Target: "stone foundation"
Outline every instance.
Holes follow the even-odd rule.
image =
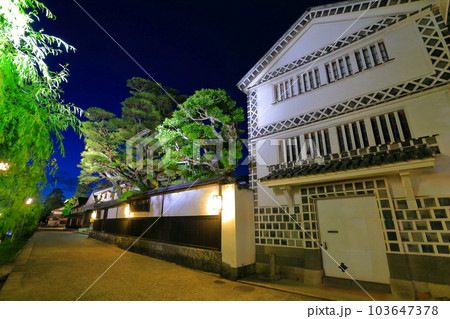
[[[153,241],[141,238],[129,249],[129,251],[168,261],[191,268],[209,272],[221,273],[222,263],[221,252],[217,251],[197,248],[177,245]],[[91,231],[89,237],[117,246],[122,249],[127,249],[137,239],[135,237],[116,235],[95,231]]]
[[[178,245],[159,242],[141,238],[129,249],[129,251],[168,261],[191,268],[219,274],[224,278],[232,280],[236,280],[243,277],[255,273],[255,263],[237,268],[231,267],[227,264],[222,262],[222,253],[218,251]],[[122,249],[128,249],[134,242],[137,238],[135,237],[111,234],[98,231],[91,231],[89,237],[114,245]]]

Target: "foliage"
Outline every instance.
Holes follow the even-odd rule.
[[[42,217],[44,219],[50,215],[52,211],[53,210],[61,207],[64,206],[65,198],[63,191],[59,188],[55,188],[47,195],[43,204]]]
[[[128,191],[123,193],[119,196],[117,200],[120,201],[124,201],[126,200],[131,196],[135,194],[136,194],[141,192],[137,190],[130,190],[132,191]]]
[[[12,261],[16,255],[23,247],[27,242],[28,241],[27,239],[23,239],[12,241],[10,239],[6,239],[6,238],[2,241],[1,237],[0,239],[0,268],[4,265]]]
[[[152,143],[151,135],[166,116],[170,114],[176,103],[184,101],[185,97],[177,93],[174,89],[168,88],[161,89],[160,85],[147,79],[133,78],[126,83],[132,89],[131,96],[122,103],[122,113],[120,118],[114,114],[99,108],[89,108],[86,113],[87,120],[82,125],[82,131],[85,137],[85,150],[82,154],[81,162],[79,166],[82,170],[79,178],[81,182],[89,184],[104,180],[111,182],[113,186],[117,187],[121,185],[135,185],[142,190],[149,190],[158,186],[158,176],[161,172],[156,169],[156,165],[149,170],[147,165],[143,165],[143,154],[138,153],[143,149],[138,148],[141,142]],[[172,98],[165,93],[170,92]],[[160,155],[154,154],[154,159]]]
[[[70,214],[72,209],[77,201],[77,197],[73,197],[65,201],[64,208],[62,212],[62,216],[64,217]]]
[[[54,142],[56,142],[61,153],[64,154],[63,141],[63,132],[71,127],[77,130],[80,124],[77,116],[81,110],[61,100],[61,83],[67,79],[68,72],[65,66],[58,72],[50,71],[44,59],[49,55],[57,55],[64,51],[71,51],[75,49],[58,38],[33,29],[32,24],[40,11],[44,12],[47,18],[54,18],[50,11],[41,3],[35,0],[15,0],[13,1],[2,1],[0,8],[0,161],[9,164],[9,170],[0,171],[0,206],[5,212],[0,228],[0,235],[7,231],[16,231],[23,229],[24,221],[32,220],[28,213],[33,212],[40,216],[30,207],[23,209],[25,200],[29,197],[38,197],[38,191],[45,187],[47,168],[54,172],[57,164],[51,158],[54,151]]]
[[[235,102],[228,96],[224,90],[202,89],[190,97],[175,110],[171,118],[166,119],[158,129],[158,138],[164,149],[162,161],[166,174],[170,176],[180,176],[184,180],[192,180],[214,176],[231,176],[239,160],[242,156],[242,143],[238,135],[243,131],[238,128],[239,123],[244,120],[244,112],[242,108],[236,108]]]
[[[82,183],[78,183],[74,196],[75,198],[84,197],[89,197],[90,193],[91,193],[91,189],[89,185],[87,184]]]

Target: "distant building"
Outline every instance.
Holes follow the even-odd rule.
[[[64,208],[64,206],[60,207],[51,211],[51,215],[48,217],[47,222],[47,226],[56,226],[65,225],[65,224],[67,220],[66,218],[62,217],[62,212]]]
[[[90,217],[87,213],[86,215],[82,207],[85,205],[89,198],[85,197],[79,197],[75,203],[71,210],[71,212],[67,217],[66,229],[67,228],[78,228],[89,227],[90,223],[89,221]]]
[[[353,284],[349,274],[365,287],[390,290],[399,297],[411,299],[420,294],[429,294],[434,297],[450,297],[450,277],[448,273],[450,262],[450,90],[448,9],[449,1],[386,0],[382,1],[348,1],[310,8],[299,19],[242,79],[237,86],[248,95],[248,121],[250,161],[250,184],[254,192],[255,213],[256,270],[261,273],[269,272],[269,259],[276,260],[277,271],[307,283]]]
[[[118,199],[120,195],[113,187],[108,187],[99,190],[93,191],[89,197],[90,198],[79,198],[77,202],[72,209],[71,213],[68,217],[67,228],[90,228],[92,225],[92,214],[94,213],[100,216],[103,212],[104,207],[115,207],[117,212],[121,212],[123,214],[126,204],[125,202],[119,202]],[[137,187],[128,187],[124,186],[120,192],[123,193],[132,190],[137,190]]]

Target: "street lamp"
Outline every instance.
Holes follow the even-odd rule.
[[[30,205],[33,201],[33,199],[32,198],[28,198],[25,203],[27,204],[25,205]]]

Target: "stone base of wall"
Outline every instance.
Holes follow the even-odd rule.
[[[129,250],[129,251],[172,262],[180,265],[199,270],[221,274],[222,266],[222,256],[221,252],[217,251],[177,245],[153,241],[140,238]],[[97,231],[91,231],[89,237],[111,244],[115,245],[122,249],[128,249],[136,239],[136,237],[124,236],[110,234]]]
[[[450,300],[450,285],[413,281],[397,279],[392,279],[391,277],[390,282],[392,292],[397,299],[410,300],[427,300],[431,298],[439,300]]]
[[[129,251],[168,261],[191,268],[219,274],[224,278],[232,280],[236,280],[249,275],[255,273],[255,264],[248,265],[236,268],[232,267],[227,264],[222,262],[222,253],[218,251],[197,248],[158,242],[141,238],[129,249]],[[136,237],[117,235],[96,231],[91,231],[89,237],[117,246],[122,249],[128,249],[135,241]]]
[[[256,268],[255,264],[252,264],[236,268],[229,265],[225,263],[222,263],[221,273],[221,277],[226,278],[232,280],[236,280],[250,275],[255,273],[256,269]]]
[[[387,253],[388,263],[390,270],[390,284],[385,284],[366,282],[361,282],[365,288],[378,291],[391,292],[398,300],[418,300],[439,299],[446,300],[450,299],[450,276],[448,276],[448,257],[416,255],[393,254]],[[340,286],[357,287],[355,283],[351,280],[337,278],[325,277],[323,272],[320,251],[294,248],[256,245],[256,274],[270,274],[269,256],[274,253],[276,262],[276,275],[309,284],[316,285],[323,283]]]
[[[282,277],[300,281],[309,284],[317,285],[322,283],[323,271],[320,250],[316,249],[308,249],[284,247],[264,246],[257,245],[256,248],[256,272],[261,274],[270,272],[269,255],[275,255],[276,265],[276,272]]]
[[[328,277],[324,276],[323,278],[323,282],[324,284],[337,286],[353,288],[360,288],[360,284],[364,289],[372,291],[378,291],[388,293],[392,293],[391,288],[389,284],[380,283],[357,280],[358,284],[354,281],[351,279],[332,277]]]
[[[387,254],[391,277],[390,282],[392,291],[395,296],[402,299],[413,300],[421,300],[430,298],[441,299],[450,299],[450,276],[448,276],[449,257],[403,254]]]
[[[306,269],[292,266],[280,265],[276,265],[276,272],[279,277],[299,281],[305,283],[305,284],[318,285],[322,283],[323,271],[321,270],[316,270]],[[256,265],[256,273],[261,274],[266,274],[270,273],[270,264],[257,262]]]

